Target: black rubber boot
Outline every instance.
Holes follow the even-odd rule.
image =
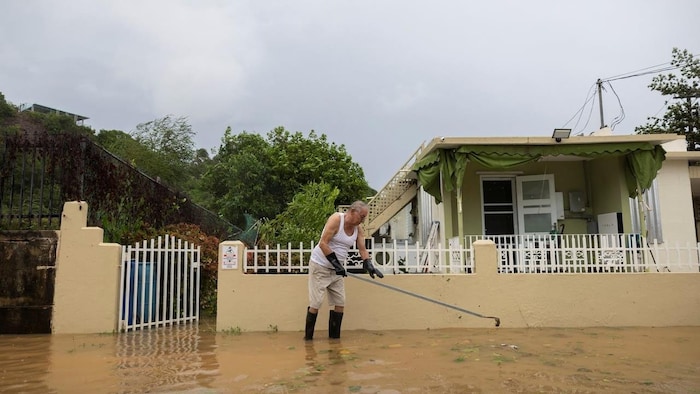
[[[329,338],[333,338],[336,339],[340,338],[340,334],[342,321],[343,317],[343,313],[340,313],[331,309],[329,319]]]
[[[314,314],[309,311],[309,307],[307,307],[307,308],[305,334],[304,340],[312,340],[313,338],[315,326],[316,321],[318,314]]]

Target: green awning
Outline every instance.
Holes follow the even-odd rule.
[[[661,146],[645,142],[622,143],[547,145],[465,145],[455,149],[438,149],[431,152],[413,165],[412,170],[416,172],[419,180],[425,191],[435,198],[436,203],[442,202],[440,180],[448,192],[457,188],[461,188],[467,164],[470,160],[490,169],[499,170],[506,169],[536,161],[545,156],[569,155],[590,158],[625,155],[626,159],[626,182],[630,197],[635,197],[639,192],[648,189],[665,159],[665,151]]]

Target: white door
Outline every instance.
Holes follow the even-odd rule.
[[[551,231],[556,222],[556,206],[554,180],[553,174],[541,174],[543,175],[520,176],[516,177],[518,225],[520,234],[546,234]]]

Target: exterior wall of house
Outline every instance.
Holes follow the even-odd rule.
[[[657,177],[661,222],[663,234],[665,241],[694,244],[696,240],[691,187],[687,160],[666,160]]]
[[[412,205],[408,204],[389,220],[388,225],[390,229],[390,235],[392,240],[396,240],[401,242],[408,241],[411,243],[415,240],[420,240],[420,238],[416,238],[414,232],[413,219],[412,221],[411,209]]]
[[[625,182],[624,157],[608,157],[590,161],[588,165],[589,168],[588,175],[590,179],[590,184],[592,215],[592,220],[597,220],[597,216],[601,214],[616,212],[622,213],[623,227],[620,232],[631,232],[632,226],[632,221],[629,203],[629,193]]]
[[[666,159],[656,178],[658,187],[659,206],[663,236],[665,241],[676,242],[683,244],[694,244],[698,241],[696,232],[695,211],[693,204],[693,194],[691,184],[691,169],[688,165],[688,158],[672,158],[668,153]],[[687,146],[684,137],[677,140],[663,144],[663,148],[668,152],[686,152]]]
[[[103,243],[103,229],[95,227],[86,227],[87,222],[88,204],[84,202],[66,202],[63,209],[57,256],[53,315],[52,319],[52,333],[59,334],[90,333],[109,333],[117,330],[121,248],[120,244]]]
[[[464,210],[462,219],[465,235],[483,234],[483,228],[481,182],[482,177],[487,176],[499,177],[501,176],[512,177],[524,175],[553,174],[555,179],[555,191],[563,193],[564,201],[565,219],[558,222],[559,225],[564,224],[565,232],[583,234],[587,233],[587,226],[588,218],[592,217],[592,211],[589,204],[585,212],[570,212],[568,195],[572,192],[578,192],[587,193],[588,188],[584,161],[549,161],[529,164],[503,171],[492,171],[475,164],[470,163],[466,172],[462,190]],[[456,200],[455,193],[448,194],[449,200]],[[457,229],[454,229],[453,235],[457,235]]]
[[[500,317],[502,328],[544,327],[700,326],[700,291],[700,273],[552,274],[497,274],[497,250],[492,241],[478,241],[474,244],[476,273],[468,275],[387,275],[377,282],[483,315]],[[301,340],[307,305],[307,275],[281,274],[244,274],[243,269],[243,244],[226,240],[222,245],[235,245],[238,249],[237,269],[222,269],[221,255],[219,263],[217,330],[268,331],[273,327],[281,331],[299,331]],[[475,328],[494,327],[494,320],[477,317],[360,280],[351,276],[345,279],[347,298],[342,330],[361,330],[430,329],[464,327]],[[316,338],[324,338],[330,309],[326,300],[316,324]]]

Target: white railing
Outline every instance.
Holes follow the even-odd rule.
[[[200,257],[200,247],[172,236],[159,237],[129,246],[122,246],[122,252],[119,306],[119,331],[125,331],[197,321],[199,317]]]
[[[469,249],[475,240],[489,239],[495,242],[500,257],[499,272],[504,273],[586,273],[609,272],[623,273],[650,272],[700,272],[700,244],[673,244],[669,242],[662,244],[655,242],[649,244],[646,239],[638,234],[552,234],[540,235],[526,234],[524,235],[500,235],[496,236],[470,235],[465,237],[465,244]]]
[[[700,244],[674,245],[668,242],[664,244],[648,244],[645,238],[635,234],[553,234],[549,235],[508,235],[494,236],[474,235],[466,236],[464,245],[445,247],[439,243],[425,247],[417,243],[413,244],[396,242],[368,243],[368,249],[376,267],[386,274],[470,274],[474,272],[473,241],[487,239],[495,241],[499,256],[499,273],[505,274],[526,273],[602,273],[683,272],[700,272]],[[244,263],[246,273],[271,274],[303,274],[308,272],[308,266],[314,243],[246,249]],[[353,249],[345,267],[352,273],[363,272],[358,250]]]
[[[444,247],[438,244],[425,248],[418,244],[399,243],[395,241],[391,243],[376,243],[370,242],[368,249],[375,266],[385,274],[422,273],[473,273],[472,252],[468,249]],[[314,242],[305,245],[302,243],[295,247],[290,244],[285,247],[278,245],[273,248],[269,247],[245,249],[245,273],[274,274],[302,274],[308,272],[308,266]],[[346,267],[350,273],[362,272],[362,262],[357,249],[351,249]]]

